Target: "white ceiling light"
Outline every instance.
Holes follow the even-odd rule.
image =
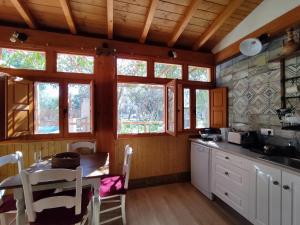
[[[243,55],[248,56],[252,56],[256,55],[261,52],[263,47],[261,41],[259,39],[255,38],[248,38],[250,39],[246,39],[240,43],[240,51]]]

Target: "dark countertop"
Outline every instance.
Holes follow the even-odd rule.
[[[258,158],[264,155],[257,153],[256,153],[242,147],[238,145],[222,141],[221,142],[207,141],[203,141],[202,139],[198,138],[190,138],[189,140],[192,142],[198,143],[205,146],[212,148],[214,150],[219,150],[235,155],[242,157],[246,159],[270,166],[295,174],[299,176],[300,174],[300,170],[298,169],[287,166],[273,162]]]

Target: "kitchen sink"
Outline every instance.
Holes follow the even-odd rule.
[[[268,161],[269,161],[286,166],[298,169],[300,169],[300,159],[287,157],[281,156],[262,156],[258,158]]]

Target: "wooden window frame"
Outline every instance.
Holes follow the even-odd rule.
[[[161,59],[159,60],[154,60],[153,63],[153,77],[156,79],[166,79],[170,81],[175,79],[178,80],[184,80],[184,68],[186,64],[185,63],[175,62],[173,61],[175,60],[171,60]],[[168,64],[178,65],[181,66],[181,78],[165,78],[155,77],[155,63]]]
[[[71,75],[76,74],[80,76],[85,76],[89,78],[91,78],[91,76],[95,76],[96,72],[96,59],[95,55],[86,53],[79,52],[81,53],[70,51],[54,51],[54,62],[52,63],[54,71],[58,74],[60,74]],[[75,55],[80,56],[84,56],[93,57],[93,73],[85,73],[67,72],[57,71],[57,64],[58,54]]]
[[[119,54],[115,59],[115,74],[117,78],[121,77],[130,78],[128,77],[137,78],[148,78],[150,70],[149,72],[149,59],[145,57],[131,56]],[[118,71],[117,64],[117,59],[134,60],[145,61],[146,63],[146,76],[134,76],[119,74],[116,72]]]
[[[213,74],[214,74],[214,68],[211,66],[206,65],[202,64],[187,64],[187,81],[194,82],[204,83],[208,84],[206,83],[211,83],[215,81]],[[199,81],[189,80],[189,70],[188,68],[189,66],[200,67],[209,69],[209,81]]]

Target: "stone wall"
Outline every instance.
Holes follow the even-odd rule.
[[[272,63],[267,62],[279,56],[281,52],[285,35],[274,40],[266,46],[263,52],[253,57],[247,57],[240,55],[221,64],[217,65],[216,70],[217,82],[217,86],[227,86],[229,89],[229,126],[235,128],[242,130],[258,130],[261,128],[273,128],[276,136],[287,138],[291,138],[300,137],[300,132],[282,130],[280,121],[275,111],[281,107],[280,62]],[[296,57],[286,61],[286,77],[300,76],[300,57]],[[291,103],[300,110],[300,100],[292,100]],[[287,82],[285,86],[290,86],[292,82]]]

